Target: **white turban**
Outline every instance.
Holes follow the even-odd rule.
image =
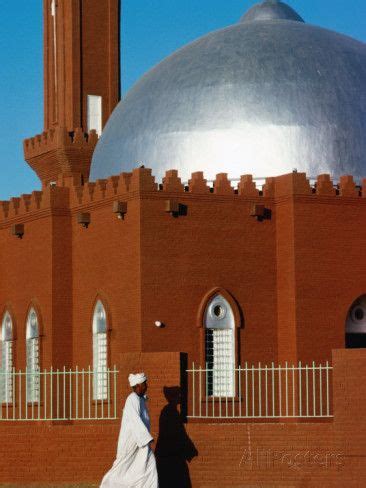
[[[142,373],[131,374],[130,373],[128,378],[130,386],[133,387],[139,384],[141,384],[147,380],[147,378],[144,372],[140,372]]]

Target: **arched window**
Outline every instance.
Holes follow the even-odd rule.
[[[218,294],[211,299],[207,305],[204,316],[205,336],[205,358],[208,371],[207,376],[207,395],[212,396],[230,397],[235,395],[235,322],[233,310],[227,300],[222,295]]]
[[[98,300],[94,308],[93,321],[93,370],[94,374],[93,389],[93,396],[94,400],[102,400],[108,398],[107,371],[107,317],[105,309],[102,302]]]
[[[11,315],[6,311],[3,316],[1,330],[1,354],[0,387],[0,403],[12,403],[13,397],[13,380],[12,376],[13,362],[13,325]]]
[[[358,299],[354,301],[348,312],[346,323],[346,333],[345,338],[346,348],[366,348],[366,295],[361,295]]]
[[[27,377],[27,385],[26,389],[27,397],[27,402],[38,402],[40,395],[40,372],[39,349],[39,323],[37,313],[32,306],[28,314],[26,326],[26,355]]]

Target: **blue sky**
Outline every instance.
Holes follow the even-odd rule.
[[[0,201],[41,187],[37,177],[24,161],[22,151],[22,140],[42,132],[43,128],[43,77],[42,54],[42,0],[0,0],[0,64],[1,68],[0,85],[0,161],[2,177],[0,181]],[[122,84],[124,94],[144,72],[181,46],[210,31],[224,27],[237,21],[246,10],[256,2],[249,0],[123,0],[122,23]],[[366,0],[292,0],[287,2],[308,22],[344,33],[366,42]]]

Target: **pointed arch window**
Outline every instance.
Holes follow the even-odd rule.
[[[93,316],[93,370],[94,374],[93,387],[93,396],[94,400],[100,400],[107,399],[108,395],[108,389],[107,380],[108,382],[107,371],[107,316],[105,308],[102,302],[98,300],[95,306]]]
[[[228,301],[221,295],[217,294],[211,299],[207,305],[204,316],[205,336],[205,352],[206,368],[208,369],[207,378],[207,396],[230,397],[235,396],[235,321],[233,311]]]
[[[366,295],[362,295],[355,300],[349,309],[346,321],[346,327],[345,342],[346,348],[366,348]]]
[[[12,376],[13,364],[13,322],[10,313],[6,311],[3,317],[1,327],[1,347],[0,392],[0,403],[12,403],[13,399],[13,380]]]
[[[34,308],[32,306],[28,314],[26,326],[26,356],[27,378],[26,386],[27,402],[38,402],[40,397],[40,370],[39,347],[39,323],[38,316]]]

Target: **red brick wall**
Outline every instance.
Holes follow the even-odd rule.
[[[78,187],[71,180],[63,183],[71,186],[50,188],[0,205],[0,308],[12,310],[17,327],[16,367],[24,367],[24,339],[25,321],[29,305],[34,302],[39,310],[43,325],[42,364],[46,367],[73,364],[84,368],[92,362],[92,312],[97,297],[104,301],[109,317],[110,365],[114,364],[119,353],[131,351],[187,351],[190,362],[203,363],[203,335],[198,318],[205,297],[213,289],[220,288],[230,293],[243,317],[238,334],[238,363],[330,360],[332,347],[343,347],[347,311],[354,300],[366,291],[366,262],[363,250],[366,237],[363,224],[366,214],[366,199],[356,194],[326,195],[311,189],[303,174],[292,174],[268,180],[262,197],[250,185],[240,187],[236,195],[221,174],[217,180],[214,193],[210,192],[201,176],[195,174],[188,192],[184,191],[175,173],[169,172],[162,191],[158,191],[148,169],[136,169],[133,174],[126,174]],[[262,202],[271,212],[271,218],[260,221],[249,215],[254,202]],[[175,200],[186,207],[186,214],[175,217],[165,211],[166,200]],[[118,219],[111,209],[116,199],[128,202],[128,210],[124,220]],[[10,235],[12,223],[25,223],[25,234],[22,240]],[[79,211],[90,212],[91,225],[86,229],[76,222]],[[160,330],[153,324],[158,319],[166,326]]]
[[[364,458],[365,441],[366,437],[365,406],[366,390],[361,379],[366,373],[366,350],[335,350],[333,354],[334,376],[333,396],[334,400],[334,420],[318,422],[303,422],[262,423],[242,422],[230,423],[190,421],[184,428],[190,440],[190,462],[182,460],[176,445],[172,446],[168,462],[175,468],[168,476],[180,473],[188,475],[194,488],[217,488],[246,486],[291,487],[364,487],[366,482],[366,464]],[[107,422],[60,424],[0,424],[1,445],[0,450],[0,483],[37,483],[42,484],[76,482],[98,483],[114,459],[119,429],[119,421]],[[178,353],[131,353],[119,356],[121,404],[127,393],[126,376],[132,370],[145,370],[149,378],[150,411],[153,423],[153,434],[159,445],[158,419],[166,403],[162,391],[163,386],[177,386],[181,380],[180,371],[183,357]],[[161,486],[179,486],[174,484]]]
[[[24,483],[99,482],[105,473],[110,468],[115,457],[121,416],[117,421],[77,422],[64,422],[60,423],[44,422],[5,423],[0,421],[0,483]],[[119,371],[118,390],[121,400],[118,406],[118,412],[122,409],[126,397],[131,392],[127,379],[129,373],[144,370],[148,377],[148,392],[149,398],[148,405],[152,426],[152,434],[157,441],[159,429],[159,417],[162,409],[167,403],[163,391],[164,386],[179,386],[181,382],[181,365],[184,358],[180,353],[163,353],[136,353],[120,354],[117,359]]]

